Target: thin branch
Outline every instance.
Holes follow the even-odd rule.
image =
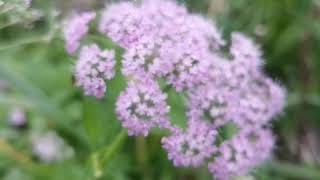
[[[104,148],[92,154],[91,159],[94,172],[94,177],[97,179],[101,178],[103,174],[103,168],[107,166],[110,161],[115,155],[115,154],[119,152],[125,141],[128,136],[127,133],[128,132],[124,129],[122,129],[121,132],[120,132],[112,143]]]

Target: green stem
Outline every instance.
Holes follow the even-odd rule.
[[[35,37],[27,38],[19,40],[16,41],[11,43],[0,45],[0,51],[2,51],[13,48],[25,45],[36,43],[47,43],[51,40],[51,36],[47,35],[42,35],[44,36],[39,36]]]
[[[267,168],[269,171],[277,174],[281,174],[281,175],[289,178],[306,179],[304,180],[309,179],[311,180],[316,179],[320,179],[320,171],[317,169],[313,167],[304,166],[300,165],[296,165],[283,162],[270,162]]]
[[[103,149],[102,156],[102,161],[101,159],[102,166],[106,166],[110,160],[120,149],[124,143],[124,142],[128,136],[127,135],[127,131],[124,129],[123,128],[119,134],[118,134],[116,138],[112,143],[112,144],[108,146],[104,151]]]
[[[12,7],[8,8],[7,8],[1,11],[0,10],[0,15],[2,15],[12,10],[14,8]]]
[[[94,177],[97,179],[99,179],[103,174],[103,167],[101,165],[99,158],[99,153],[94,153],[92,156],[92,164],[94,172],[92,173],[94,173]]]
[[[140,167],[140,169],[143,173],[143,180],[150,180],[150,172],[148,164],[148,154],[147,143],[145,137],[141,136],[137,136],[139,137],[136,137],[136,154],[138,163]]]
[[[8,27],[19,23],[22,21],[16,20],[15,21],[11,21],[4,24],[0,25],[0,30]]]
[[[92,160],[94,173],[94,177],[98,179],[99,178],[103,175],[103,168],[107,166],[110,161],[114,156],[117,152],[118,153],[124,143],[124,142],[128,136],[127,135],[127,131],[124,129],[122,129],[113,142],[105,148],[97,152],[93,153],[92,158],[91,156]]]

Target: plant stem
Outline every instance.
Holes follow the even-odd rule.
[[[19,23],[22,21],[16,20],[15,21],[11,21],[4,24],[0,25],[0,30],[8,27]]]
[[[22,39],[14,42],[3,45],[0,45],[0,51],[2,51],[13,48],[29,44],[38,43],[46,43],[50,41],[51,37],[48,35],[44,35],[40,36],[34,37]]]
[[[149,168],[148,163],[148,154],[147,143],[145,137],[141,136],[137,136],[139,137],[136,137],[136,154],[138,163],[140,167],[140,171],[142,172],[143,176],[142,180],[150,180],[150,171],[147,169]]]
[[[124,129],[122,129],[113,142],[105,148],[100,151],[93,153],[91,157],[92,159],[94,173],[94,177],[97,179],[99,179],[103,174],[103,168],[107,166],[110,161],[114,156],[117,152],[118,153],[125,141],[128,136],[127,135],[127,131]]]
[[[108,146],[104,151],[103,149],[102,160],[101,162],[103,166],[106,166],[110,160],[121,148],[124,143],[124,142],[128,136],[127,135],[127,131],[124,129],[123,128],[119,134],[118,134],[116,138],[112,143],[112,144]]]
[[[14,8],[12,7],[8,8],[7,8],[1,11],[0,10],[0,15],[2,15],[12,10]]]
[[[268,166],[267,167],[268,170],[275,173],[280,174],[284,176],[289,178],[304,179],[320,179],[320,171],[317,169],[312,167],[297,165],[281,162],[270,162]]]

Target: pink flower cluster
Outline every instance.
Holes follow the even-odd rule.
[[[220,145],[218,154],[214,162],[209,163],[208,167],[210,172],[214,175],[216,179],[223,180],[228,180],[235,176],[239,176],[247,173],[249,169],[253,168],[258,165],[263,161],[268,158],[274,146],[275,141],[271,131],[267,129],[259,127],[248,127],[241,130],[239,134],[235,135],[233,138],[227,141]]]
[[[117,103],[116,110],[122,123],[123,123],[123,127],[127,128],[129,135],[142,135],[147,136],[151,128],[157,125],[159,125],[163,127],[167,127],[168,121],[166,114],[170,111],[169,107],[166,102],[167,95],[161,92],[161,90],[157,82],[149,78],[143,78],[141,79],[131,80],[128,85],[128,86],[124,92],[122,92],[118,99]]]
[[[202,165],[204,161],[211,157],[213,153],[217,151],[216,144],[215,146],[216,136],[218,133],[215,129],[211,128],[206,122],[200,121],[188,121],[188,127],[184,132],[179,129],[173,132],[169,137],[165,137],[162,139],[163,147],[168,153],[168,158],[173,161],[175,166],[188,167],[198,167]]]
[[[89,24],[96,16],[97,15],[93,12],[86,12],[79,14],[75,14],[69,18],[66,22],[64,29],[64,37],[66,45],[66,49],[69,54],[74,54],[78,49],[79,48],[81,39],[88,33],[89,28]]]
[[[81,47],[80,56],[75,66],[75,75],[76,85],[82,87],[86,95],[90,96],[94,96],[98,98],[104,97],[106,91],[106,87],[105,80],[109,80],[113,78],[115,74],[114,68],[116,63],[115,58],[114,51],[110,50],[106,50],[102,51],[96,44],[89,44],[91,45]]]
[[[154,77],[160,77],[165,78],[168,84],[173,85],[179,92],[187,88],[191,88],[197,84],[204,82],[208,72],[209,65],[210,51],[215,51],[224,43],[218,31],[210,21],[202,18],[200,16],[188,14],[185,8],[170,1],[156,0],[147,0],[139,6],[128,2],[114,5],[107,7],[102,17],[99,28],[101,32],[105,34],[121,46],[126,49],[123,61],[123,74],[130,76],[134,76],[144,74],[149,74]]]
[[[263,72],[263,57],[259,46],[246,36],[238,32],[232,33],[230,42],[228,46],[213,22],[198,15],[188,13],[185,7],[181,6],[170,0],[146,0],[141,3],[125,2],[109,5],[102,13],[98,28],[101,33],[109,38],[124,50],[121,63],[122,67],[122,73],[128,80],[128,86],[120,95],[116,104],[116,113],[124,128],[128,129],[129,135],[140,135],[147,136],[153,127],[157,127],[169,130],[170,135],[162,139],[163,148],[168,152],[168,157],[175,166],[188,167],[198,167],[207,164],[209,170],[217,180],[223,180],[247,173],[269,157],[275,144],[275,139],[267,124],[282,112],[285,105],[286,93],[284,88],[266,76]],[[109,50],[102,50],[94,44],[81,47],[79,58],[75,66],[76,84],[84,89],[85,94],[102,98],[106,90],[106,80],[110,80],[114,75],[115,61],[113,52]],[[157,81],[165,82],[165,86],[173,89],[185,96],[188,121],[186,129],[178,127],[172,124],[168,116],[171,107],[166,103],[167,95]],[[81,40],[88,31],[88,23],[94,18],[94,14],[80,15],[66,24],[65,35],[67,50],[72,53],[77,50]],[[236,130],[229,134],[230,138],[221,138],[221,132],[229,125],[235,126]]]

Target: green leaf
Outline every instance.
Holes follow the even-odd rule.
[[[186,109],[185,105],[184,100],[183,94],[176,92],[172,87],[168,93],[168,99],[167,97],[168,105],[169,103],[171,109],[170,110],[169,115],[171,122],[179,127],[184,128],[186,128],[187,124]]]
[[[35,86],[29,81],[22,76],[15,72],[12,67],[4,63],[0,64],[0,78],[6,81],[15,89],[29,99],[29,106],[30,102],[35,111],[41,113],[48,118],[55,121],[53,123],[57,130],[64,134],[66,137],[70,138],[70,144],[77,145],[83,148],[87,148],[87,142],[85,142],[83,136],[75,129],[71,127],[69,123],[71,119],[68,115],[43,92],[42,89]],[[10,99],[5,99],[2,100],[10,101]],[[21,103],[27,103],[22,101],[21,101]],[[12,99],[11,100],[16,101]]]
[[[84,126],[88,137],[92,146],[95,146],[104,142],[106,136],[103,134],[107,133],[106,128],[106,123],[105,123],[108,119],[108,115],[105,109],[108,105],[106,102],[100,101],[94,98],[90,97],[85,97],[83,103],[83,116]]]

